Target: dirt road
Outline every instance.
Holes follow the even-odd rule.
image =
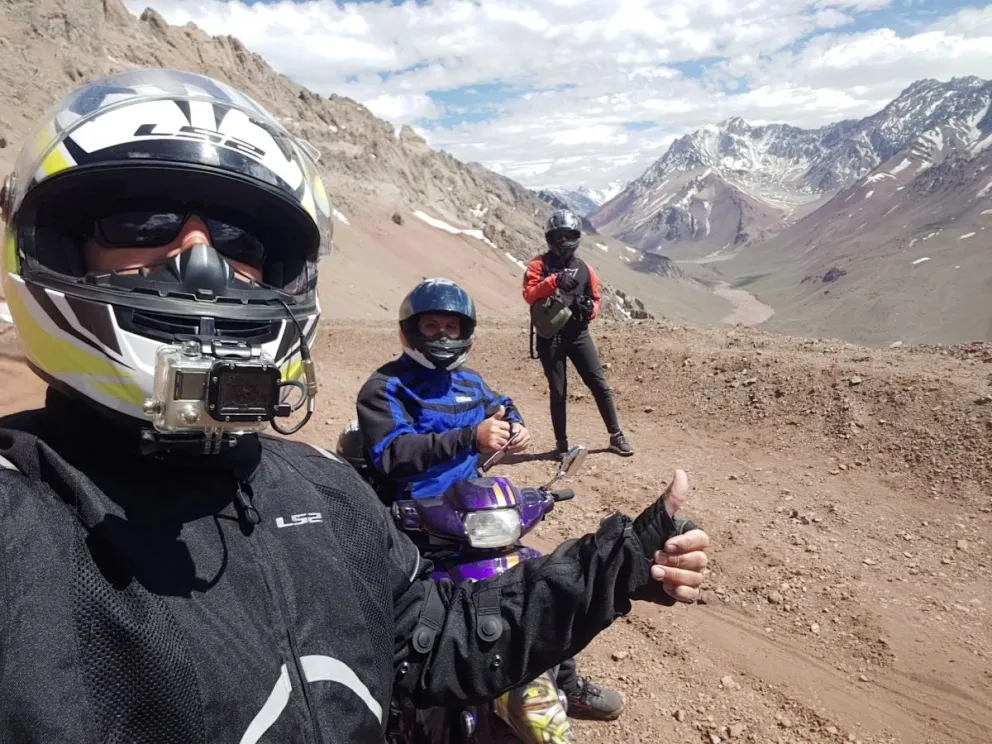
[[[574,381],[569,436],[593,451],[574,484],[579,495],[552,514],[535,537],[545,548],[590,529],[613,508],[634,514],[657,495],[674,466],[686,467],[694,488],[688,511],[712,532],[714,560],[706,605],[668,609],[641,606],[602,635],[578,658],[583,671],[625,692],[630,710],[614,724],[579,724],[583,742],[746,741],[980,742],[992,737],[992,683],[987,609],[992,601],[988,528],[992,518],[992,447],[986,439],[916,438],[915,427],[944,425],[932,408],[989,427],[990,411],[975,403],[988,385],[992,354],[960,360],[934,355],[876,353],[809,342],[808,349],[796,349],[797,341],[748,331],[700,333],[647,325],[599,338],[637,456],[626,461],[603,452],[607,441],[591,397]],[[350,403],[361,381],[391,345],[392,326],[338,325],[330,331],[322,362],[329,388],[319,425],[306,436],[328,443],[352,411]],[[530,458],[552,448],[546,393],[538,364],[525,358],[523,330],[483,331],[472,364],[520,404],[537,439]],[[527,458],[499,469],[524,483],[542,481],[554,468],[549,460]],[[922,461],[923,442],[945,472],[939,477]],[[886,401],[907,386],[918,390],[919,401]],[[864,426],[853,437],[847,413]]]
[[[729,284],[724,283],[712,291],[718,296],[731,302],[734,306],[734,312],[722,319],[722,322],[732,325],[740,324],[746,326],[757,326],[774,316],[774,309],[762,302],[745,290],[730,288]]]
[[[614,724],[576,724],[583,742],[863,742],[957,744],[992,740],[992,676],[989,608],[992,598],[989,530],[992,519],[992,406],[980,403],[992,389],[992,347],[978,346],[953,350],[872,350],[778,337],[743,329],[703,332],[649,323],[627,330],[596,328],[636,457],[624,460],[605,453],[606,437],[589,394],[574,381],[569,412],[571,439],[592,449],[582,472],[574,480],[577,498],[560,506],[537,531],[533,541],[545,548],[589,530],[614,508],[633,514],[657,496],[674,466],[687,469],[693,489],[686,511],[712,534],[713,558],[705,604],[672,608],[638,605],[579,656],[580,671],[625,693],[628,711]],[[322,382],[318,412],[303,438],[331,447],[340,428],[354,415],[352,401],[362,381],[395,347],[392,323],[329,323],[314,349]],[[485,326],[471,360],[495,388],[515,398],[536,438],[532,452],[497,469],[523,483],[539,482],[554,466],[544,455],[552,446],[545,387],[537,363],[525,357],[526,335],[520,328]],[[19,363],[0,358],[0,412],[39,401],[42,387]]]

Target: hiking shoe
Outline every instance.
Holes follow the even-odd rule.
[[[628,457],[635,453],[627,441],[622,431],[611,435],[610,440],[609,450],[621,456]]]
[[[600,688],[581,676],[577,676],[575,689],[564,690],[567,698],[567,715],[572,718],[590,720],[608,721],[618,719],[625,705],[619,693],[611,690]]]
[[[558,440],[556,446],[556,456],[558,460],[562,460],[569,450],[569,445],[568,440]]]

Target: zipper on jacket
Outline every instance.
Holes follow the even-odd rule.
[[[277,608],[289,646],[296,675],[304,702],[306,711],[311,728],[314,742],[319,743],[323,741],[317,720],[314,716],[304,671],[301,664],[296,642],[284,603],[285,598],[283,592],[277,589],[277,582],[270,579],[269,568],[272,564],[273,556],[266,543],[264,529],[261,537],[256,540],[257,546],[263,554],[263,559],[260,563],[260,571],[266,588]],[[249,504],[253,496],[250,484],[239,481],[237,485],[237,499],[244,499],[247,491]],[[258,514],[252,505],[252,511]]]

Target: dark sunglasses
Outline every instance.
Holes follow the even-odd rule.
[[[112,247],[160,247],[175,241],[188,219],[193,215],[199,216],[207,227],[212,247],[226,258],[243,263],[254,268],[261,268],[265,258],[265,246],[247,230],[224,220],[204,215],[201,211],[136,209],[108,214],[96,220],[94,236],[100,243]]]
[[[580,231],[570,230],[556,230],[551,232],[549,238],[552,243],[562,243],[579,240],[581,236]]]

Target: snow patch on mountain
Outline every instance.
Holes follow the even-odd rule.
[[[419,210],[414,210],[413,215],[424,222],[433,227],[455,235],[465,235],[484,242],[493,247],[497,247],[483,234],[482,230],[476,229],[457,228],[437,218],[431,216]]]
[[[900,163],[892,169],[889,173],[894,176],[901,172],[912,165],[912,161],[904,157]]]

